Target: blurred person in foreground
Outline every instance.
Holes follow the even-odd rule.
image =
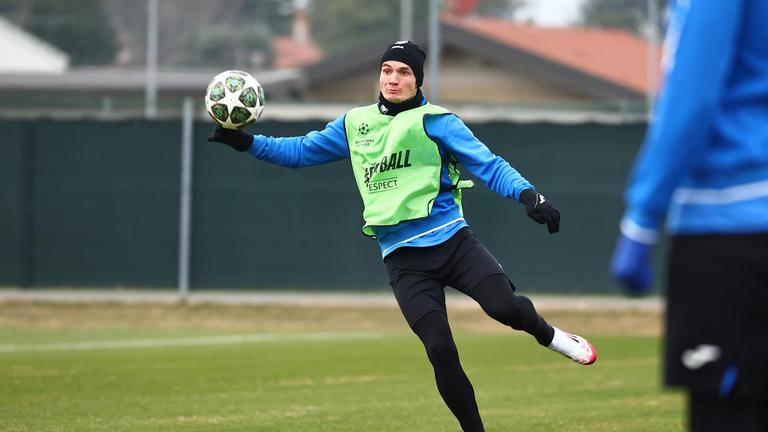
[[[378,103],[350,110],[328,124],[324,130],[297,137],[277,138],[224,129],[217,126],[209,140],[220,142],[274,164],[295,168],[349,159],[364,205],[364,234],[377,239],[395,297],[407,322],[423,343],[433,368],[439,392],[465,431],[484,431],[472,386],[462,368],[447,318],[444,287],[449,285],[476,300],[487,314],[501,323],[534,336],[538,343],[585,365],[595,362],[596,352],[586,340],[551,326],[539,315],[528,297],[514,295],[515,288],[498,262],[479,241],[464,219],[461,204],[462,189],[472,186],[470,181],[460,180],[456,164],[460,162],[494,192],[522,203],[529,217],[541,224],[546,223],[550,234],[559,231],[560,212],[513,168],[479,141],[459,118],[443,108],[427,102],[421,91],[425,53],[413,42],[399,41],[386,47],[380,63],[380,94]]]
[[[693,1],[671,2],[664,63],[666,78],[645,142],[631,172],[625,196],[626,210],[620,225],[621,232],[611,264],[611,272],[630,294],[641,295],[649,291],[653,280],[650,256],[664,220],[671,235],[666,300],[664,379],[667,386],[684,388],[688,396],[689,426],[690,431],[768,431],[768,0]]]

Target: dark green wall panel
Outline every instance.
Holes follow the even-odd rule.
[[[174,284],[178,237],[179,125],[173,122],[137,123],[55,122],[38,124],[37,129],[37,152],[35,188],[35,284],[43,286],[58,285],[145,285],[168,286]]]
[[[326,165],[294,170],[265,163],[247,154],[240,154],[220,144],[206,142],[201,138],[196,141],[193,266],[192,282],[197,286],[299,288],[349,288],[362,289],[386,286],[386,277],[376,243],[360,233],[362,207],[348,161],[340,161]],[[289,135],[302,134],[325,125],[317,122],[293,123],[271,122],[260,124],[259,133],[274,135]],[[204,137],[209,131],[209,125],[200,125],[194,135]]]
[[[27,275],[32,286],[109,286],[168,287],[176,284],[177,272],[180,166],[180,125],[178,121],[145,122],[36,121],[0,123],[0,136],[4,137],[0,174],[2,248],[0,252],[0,284],[21,284]],[[387,280],[376,243],[360,234],[362,208],[348,161],[295,170],[270,165],[205,139],[212,126],[201,122],[194,127],[191,280],[192,288],[365,289],[386,287]],[[469,126],[496,153],[504,157],[562,210],[561,234],[551,235],[527,218],[520,204],[495,195],[481,185],[465,193],[465,215],[469,223],[500,261],[521,290],[544,292],[615,292],[606,270],[622,208],[620,199],[628,168],[644,134],[644,125],[572,125],[485,123]],[[258,133],[282,136],[300,135],[325,126],[321,121],[287,122],[259,122]],[[26,176],[22,162],[34,149],[34,176]],[[25,258],[24,246],[27,236],[32,259]],[[33,210],[33,218],[24,216],[24,202]]]
[[[23,192],[27,186],[25,179],[26,173],[26,163],[29,158],[25,151],[29,149],[30,129],[29,125],[22,123],[0,122],[0,169],[0,285],[22,285],[26,269],[26,258],[25,237],[28,230],[24,224],[25,218],[22,213],[26,207],[24,200],[27,195]]]
[[[559,208],[562,217],[560,234],[550,235],[544,226],[538,226],[527,218],[520,205],[503,200],[484,188],[476,188],[466,194],[465,216],[491,251],[495,254],[520,289],[557,292],[580,291],[610,291],[614,287],[607,274],[608,261],[618,232],[618,223],[622,210],[621,194],[626,180],[626,174],[644,134],[643,126],[561,125],[524,125],[488,124],[474,127],[477,136],[513,165]]]

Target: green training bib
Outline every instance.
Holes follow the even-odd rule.
[[[404,221],[426,217],[430,214],[434,201],[441,190],[440,179],[442,160],[437,144],[424,131],[424,116],[450,113],[444,108],[427,103],[420,107],[401,112],[395,116],[382,115],[375,104],[350,110],[345,117],[345,131],[350,153],[350,158],[356,182],[364,204],[363,217],[366,223],[362,230],[365,235],[375,237],[373,226],[392,226]],[[460,182],[454,159],[448,166],[448,172],[453,188],[454,198],[461,209],[461,188],[471,187],[471,182]]]

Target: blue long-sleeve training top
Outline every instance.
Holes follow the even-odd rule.
[[[679,0],[670,4],[670,19],[665,48],[665,81],[648,134],[631,173],[625,199],[627,209],[621,223],[622,233],[636,241],[654,243],[665,217],[670,232],[674,234],[743,233],[768,231],[768,0],[689,1]]]
[[[447,188],[451,185],[446,168],[451,154],[472,174],[493,191],[502,196],[519,200],[521,191],[534,187],[502,158],[492,153],[483,143],[479,141],[459,118],[452,114],[425,117],[425,132],[438,144],[443,162],[441,185]],[[349,158],[349,154],[344,125],[344,114],[319,131],[313,131],[304,136],[288,137],[270,137],[256,134],[248,151],[257,158],[274,164],[291,168],[298,168],[326,163]],[[374,228],[383,257],[402,246],[423,247],[442,243],[467,224],[450,192],[441,192],[434,203],[430,215],[425,218],[402,222],[394,226]]]

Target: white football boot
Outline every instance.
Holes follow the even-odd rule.
[[[565,356],[577,363],[584,365],[589,365],[594,363],[597,358],[597,353],[591,343],[582,337],[565,332],[553,326],[554,332],[554,337],[548,348]]]

